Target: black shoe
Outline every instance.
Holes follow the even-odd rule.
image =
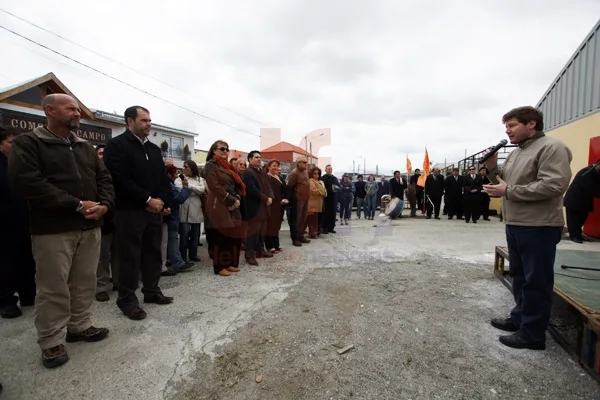
[[[516,332],[520,329],[519,328],[516,324],[514,324],[510,318],[495,318],[491,320],[490,324],[494,327],[501,330],[509,332]]]
[[[572,236],[571,241],[575,243],[582,244],[583,242],[582,238],[578,237],[573,237]]]
[[[335,234],[338,233],[334,230],[330,230],[329,233]]]
[[[190,257],[190,261],[199,262],[202,260],[198,257]]]
[[[35,302],[35,297],[31,298],[27,298],[19,297],[19,302],[21,307],[27,307],[34,306]]]
[[[174,269],[170,267],[168,267],[165,271],[161,272],[161,276],[175,276],[177,275],[177,271]]]
[[[9,319],[16,318],[22,315],[22,311],[21,310],[16,304],[11,304],[13,305],[9,305],[3,306],[0,310],[0,315],[2,318]]]
[[[517,349],[545,350],[546,346],[545,342],[533,342],[527,341],[516,334],[511,335],[499,336],[499,341],[506,346]]]
[[[194,265],[195,264],[189,262],[187,263],[186,263],[181,267],[177,269],[177,272],[187,272],[191,270],[191,269]]]
[[[138,306],[135,306],[135,307],[127,309],[122,311],[129,319],[134,320],[141,320],[145,319],[147,315],[145,311]]]
[[[109,301],[109,296],[107,292],[103,291],[103,292],[96,293],[95,297],[96,301],[100,302],[104,302]]]
[[[108,328],[97,328],[92,326],[82,332],[78,333],[73,333],[67,330],[66,341],[67,343],[71,343],[80,341],[89,342],[95,342],[100,341],[104,339],[108,336],[109,332]]]
[[[47,349],[42,350],[42,362],[45,368],[55,368],[64,365],[69,359],[65,346],[63,344]]]
[[[440,220],[440,218],[441,217],[438,216],[434,217],[435,219]]]
[[[152,303],[162,305],[170,304],[174,301],[173,297],[164,296],[162,293],[161,293],[151,296],[144,296],[144,303]]]

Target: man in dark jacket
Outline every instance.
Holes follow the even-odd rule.
[[[366,194],[365,186],[366,184],[363,179],[363,175],[358,175],[357,178],[358,181],[354,183],[355,187],[356,206],[357,218],[360,219],[362,210],[364,205],[365,208],[365,216],[366,214],[366,205],[364,204],[365,200]]]
[[[245,171],[242,176],[246,189],[246,195],[244,199],[245,218],[248,222],[247,229],[247,236],[245,242],[245,256],[246,262],[250,265],[258,265],[256,257],[273,257],[273,255],[265,250],[264,239],[266,232],[267,221],[269,216],[269,208],[273,199],[273,192],[268,180],[266,173],[261,166],[262,160],[260,152],[253,150],[248,155],[248,160],[249,166]]]
[[[464,177],[459,175],[459,168],[453,168],[451,176],[448,176],[445,180],[445,202],[447,203],[448,219],[452,219],[456,215],[457,219],[462,220],[463,218],[463,189],[464,183],[463,181]]]
[[[113,206],[114,194],[110,174],[98,158],[92,145],[85,140],[78,138],[74,132],[79,126],[80,116],[79,105],[72,97],[64,94],[50,94],[43,99],[42,107],[47,117],[47,126],[20,135],[14,140],[9,159],[9,181],[15,193],[25,198],[29,205],[33,252],[36,263],[36,279],[37,293],[35,305],[35,323],[44,366],[48,368],[58,367],[69,360],[64,344],[64,327],[67,327],[66,342],[84,341],[89,342],[101,340],[107,337],[109,329],[93,327],[91,321],[91,312],[96,284],[96,269],[100,251],[102,216]]]
[[[469,169],[468,173],[464,178],[463,192],[464,194],[464,210],[465,222],[468,223],[471,219],[473,223],[476,223],[480,216],[481,210],[482,177],[476,173],[475,167],[471,166]]]
[[[390,186],[389,181],[387,181],[385,177],[381,177],[381,179],[378,191],[377,198],[377,203],[379,207],[381,204],[381,197],[384,195],[389,195],[390,193]]]
[[[440,209],[442,197],[444,194],[445,183],[444,178],[440,173],[439,168],[434,168],[432,173],[426,178],[425,185],[425,194],[427,205],[426,204],[427,212],[427,219],[431,219],[432,213],[435,215],[435,219],[439,219]]]
[[[323,225],[323,234],[336,233],[335,228],[337,203],[336,202],[336,192],[339,191],[339,180],[332,173],[332,165],[326,165],[325,169],[325,173],[321,178],[327,191],[327,195],[324,200]]]
[[[32,254],[27,203],[24,199],[15,195],[9,186],[8,177],[8,157],[13,140],[17,136],[15,132],[0,127],[0,314],[2,318],[15,318],[22,315],[21,309],[16,305],[19,301],[21,306],[33,306],[35,297],[35,262]]]
[[[600,198],[600,159],[596,164],[587,166],[578,172],[569,187],[565,195],[563,203],[566,209],[567,225],[571,241],[578,243],[582,243],[583,239],[582,232],[582,227],[585,223],[590,213],[594,211],[594,198]]]
[[[417,208],[417,209],[421,210],[422,215],[423,214],[424,206],[424,187],[420,186],[417,184],[419,179],[421,175],[421,173],[420,169],[415,169],[415,170],[414,174],[410,177],[409,185],[414,185],[416,190]]]
[[[126,316],[133,320],[140,320],[146,317],[145,311],[140,307],[136,293],[140,271],[143,284],[144,303],[171,304],[174,298],[164,296],[159,286],[162,262],[161,248],[162,236],[162,210],[171,204],[170,184],[165,171],[165,166],[160,148],[148,140],[151,129],[151,121],[149,111],[141,106],[132,106],[127,109],[124,116],[128,128],[124,133],[110,140],[104,151],[104,162],[112,174],[115,190],[115,239],[117,243],[118,274],[119,280],[117,305]]]

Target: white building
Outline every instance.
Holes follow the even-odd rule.
[[[4,126],[22,132],[32,131],[35,127],[44,125],[46,121],[41,105],[41,101],[47,94],[58,93],[68,94],[76,99],[80,105],[82,117],[80,127],[75,133],[80,137],[89,141],[95,145],[106,144],[111,138],[125,132],[125,122],[123,117],[115,114],[87,108],[52,72],[41,77],[0,90],[0,123]],[[171,162],[178,167],[182,167],[185,156],[184,149],[186,145],[191,152],[190,158],[193,154],[195,133],[177,129],[153,123],[149,140],[160,147],[165,140],[169,147],[165,155],[165,161]]]

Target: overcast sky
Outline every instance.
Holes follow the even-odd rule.
[[[1,8],[168,84],[162,84],[12,17],[0,11],[0,25],[10,29],[152,94],[245,131],[240,131],[210,121],[110,79],[1,29],[2,59],[0,66],[0,88],[53,71],[87,107],[121,114],[128,105],[139,104],[150,109],[153,122],[199,133],[196,146],[205,150],[218,137],[227,140],[232,148],[248,151],[260,147],[260,127],[281,127],[283,140],[300,145],[305,134],[319,128],[332,128],[332,145],[321,150],[320,156],[332,157],[335,171],[352,170],[353,161],[389,173],[394,169],[405,170],[407,153],[414,168],[422,165],[425,145],[433,162],[454,161],[493,145],[505,136],[500,116],[514,106],[535,105],[600,16],[600,0],[504,0],[498,1],[326,0],[118,1],[82,1],[0,0]]]

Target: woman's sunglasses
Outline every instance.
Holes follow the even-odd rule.
[[[224,147],[220,147],[216,149],[219,150],[223,152],[229,152],[229,148]]]

